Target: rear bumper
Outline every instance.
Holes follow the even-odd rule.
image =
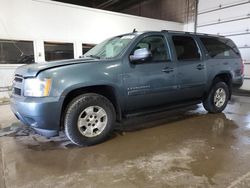
[[[51,137],[57,135],[59,131],[60,127],[61,104],[59,98],[55,97],[34,98],[28,97],[24,97],[12,95],[10,98],[11,106],[11,108],[16,117],[26,125],[30,126],[34,129],[40,134],[47,137]]]
[[[232,80],[232,87],[235,88],[240,88],[243,84],[244,78],[245,77],[241,76],[239,77],[238,77]]]

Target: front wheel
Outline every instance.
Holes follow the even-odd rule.
[[[64,119],[65,133],[68,138],[75,144],[81,146],[85,146],[97,144],[107,139],[109,135],[112,131],[114,127],[115,117],[115,112],[114,108],[112,104],[106,97],[93,93],[84,94],[79,96],[72,101],[67,107]]]
[[[229,99],[230,98],[230,94],[228,86],[225,82],[220,81],[214,84],[214,85],[208,94],[204,99],[203,101],[203,105],[206,110],[211,113],[219,113],[223,111],[226,107]]]

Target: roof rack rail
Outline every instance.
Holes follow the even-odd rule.
[[[211,36],[224,37],[224,36],[217,34],[211,34],[203,33],[191,32],[183,31],[169,30],[161,30],[161,32],[177,33],[190,34],[196,35]]]
[[[181,33],[190,33],[185,31],[169,30],[161,30],[161,32],[168,32]]]

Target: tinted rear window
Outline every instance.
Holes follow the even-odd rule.
[[[239,58],[240,56],[240,54],[236,46],[230,39],[222,38],[216,38],[204,37],[200,37],[201,41],[205,47],[208,53],[211,58]]]
[[[186,36],[173,36],[173,42],[175,47],[176,55],[178,60],[187,61],[196,60],[200,60],[200,55],[198,47],[195,41],[192,37]]]

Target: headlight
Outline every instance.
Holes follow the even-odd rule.
[[[29,79],[25,79],[24,86],[24,96],[33,97],[42,97],[49,96],[50,91],[51,87],[51,79],[45,79],[41,80],[36,78],[27,78]]]

